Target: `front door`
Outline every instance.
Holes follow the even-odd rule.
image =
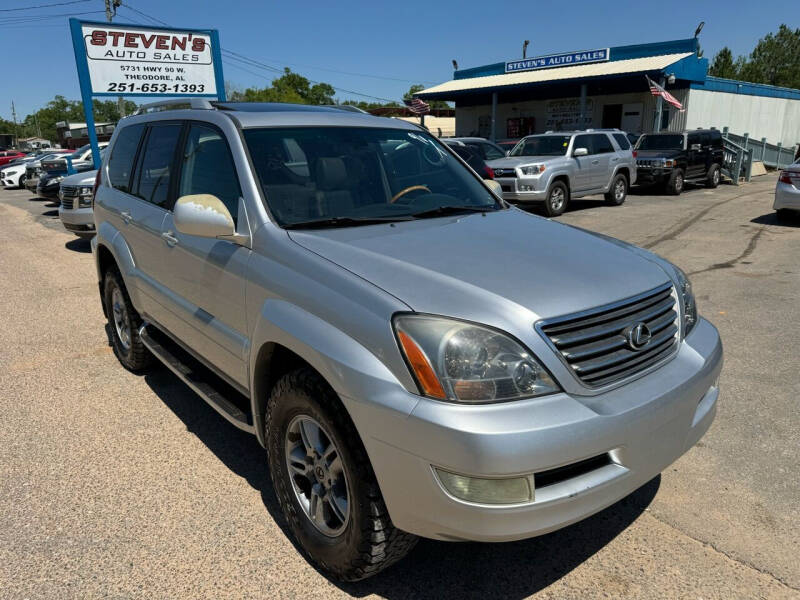
[[[581,192],[592,188],[593,186],[595,163],[596,158],[593,154],[592,136],[588,134],[582,134],[575,137],[573,141],[573,152],[579,148],[586,148],[588,154],[584,156],[573,156],[573,160],[575,164],[574,174],[571,179],[572,192]]]
[[[692,179],[699,178],[703,176],[705,172],[705,157],[707,153],[707,149],[703,150],[702,138],[701,133],[697,132],[688,133],[687,140],[687,154],[688,158],[687,162],[686,179]]]
[[[168,270],[171,291],[175,294],[170,306],[178,319],[164,325],[196,352],[219,368],[226,375],[244,387],[248,387],[247,360],[249,349],[246,333],[245,296],[245,279],[250,250],[230,241],[204,238],[176,231],[171,210],[163,222],[164,265]],[[223,134],[210,124],[191,123],[175,172],[180,174],[175,197],[200,194],[210,194],[220,199],[237,222],[241,192],[232,156]]]

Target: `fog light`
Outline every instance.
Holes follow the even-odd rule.
[[[528,476],[495,479],[479,478],[456,474],[435,468],[436,473],[444,488],[454,497],[469,502],[483,504],[518,504],[534,501],[534,483],[532,475]]]
[[[527,192],[534,191],[534,187],[530,185],[520,185],[519,187],[520,191]]]

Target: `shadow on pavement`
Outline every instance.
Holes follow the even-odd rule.
[[[786,218],[779,220],[775,211],[771,212],[752,219],[751,220],[752,223],[775,226],[794,228],[800,227],[800,211],[791,214]]]
[[[77,237],[65,243],[65,247],[66,249],[81,253],[91,253],[91,247],[90,240]]]
[[[40,214],[43,216],[48,217],[58,217],[59,215],[57,208],[52,210],[48,210]]]
[[[342,590],[358,598],[373,594],[393,600],[412,598],[444,598],[522,599],[557,581],[601,549],[638,518],[653,499],[660,485],[660,474],[630,495],[592,517],[561,530],[536,538],[521,541],[495,544],[442,542],[422,539],[407,557],[386,571],[367,580],[355,583],[330,582]],[[287,537],[292,541],[269,477],[265,451],[253,436],[239,430],[225,420],[165,368],[156,368],[145,376],[145,381],[164,403],[230,470],[246,480],[253,488],[260,491],[265,508]],[[305,558],[301,549],[295,544],[298,553]]]

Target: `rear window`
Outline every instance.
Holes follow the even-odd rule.
[[[613,138],[618,144],[622,150],[628,150],[631,146],[629,141],[626,135],[622,134],[613,134]]]
[[[130,193],[131,189],[130,182],[134,161],[144,126],[143,123],[126,127],[120,131],[110,157],[108,169],[108,174],[111,186],[123,192]]]
[[[591,154],[595,154],[610,153],[615,151],[608,136],[604,134],[596,134],[592,136],[592,143],[594,152],[590,152]]]

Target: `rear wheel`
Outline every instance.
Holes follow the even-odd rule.
[[[557,181],[550,186],[545,203],[545,212],[548,217],[560,216],[565,210],[568,204],[569,194],[567,186],[562,181]]]
[[[613,180],[609,190],[605,195],[606,204],[614,206],[618,206],[624,203],[627,196],[628,188],[628,181],[624,174],[617,174]]]
[[[265,429],[270,473],[281,508],[293,534],[310,559],[339,580],[354,581],[369,577],[401,559],[416,544],[416,537],[395,528],[390,519],[373,471],[357,431],[335,393],[319,375],[310,369],[301,368],[284,376],[275,386],[268,402]]]
[[[110,329],[112,345],[115,354],[121,363],[130,371],[138,373],[143,371],[151,364],[153,357],[141,341],[138,331],[142,323],[142,319],[134,308],[131,302],[120,273],[115,269],[111,269],[105,273],[104,286],[104,300]]]
[[[684,187],[684,179],[683,170],[676,168],[671,174],[666,186],[666,192],[671,195],[680,195]]]
[[[706,187],[711,188],[715,188],[719,186],[720,180],[720,167],[716,164],[712,164],[707,174],[706,183]]]

